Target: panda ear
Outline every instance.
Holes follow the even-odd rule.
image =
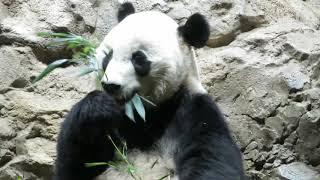
[[[131,14],[135,13],[135,10],[133,5],[131,4],[133,3],[128,2],[124,2],[126,3],[121,4],[119,8],[117,16],[118,20],[118,22],[120,22],[126,17]]]
[[[205,46],[210,34],[210,29],[208,23],[205,18],[205,17],[198,13],[197,13],[190,16],[185,24],[185,25],[179,27],[178,30],[181,36],[183,37],[184,41],[188,43],[188,44],[197,48],[201,48],[201,47]]]

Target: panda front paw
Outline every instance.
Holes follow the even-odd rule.
[[[101,91],[94,91],[88,94],[82,100],[75,104],[62,124],[59,135],[57,147],[56,176],[56,180],[89,180],[101,173],[105,170],[106,166],[103,166],[95,168],[88,168],[84,166],[85,163],[96,162],[107,162],[113,159],[114,151],[112,143],[107,139],[107,135],[113,135],[113,130],[122,119],[124,114],[122,109],[116,102],[113,97],[106,93]]]
[[[91,92],[84,98],[79,102],[72,108],[64,122],[63,126],[68,126],[62,129],[71,129],[72,132],[78,133],[82,135],[95,132],[93,133],[95,134],[99,132],[104,132],[109,131],[117,127],[123,117],[123,109],[118,105],[113,97],[106,93],[102,91],[96,91]]]

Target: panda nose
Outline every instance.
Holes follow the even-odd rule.
[[[111,83],[101,82],[103,89],[107,92],[111,94],[115,94],[121,89],[121,85],[113,83]]]

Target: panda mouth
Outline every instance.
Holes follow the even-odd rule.
[[[126,103],[126,99],[122,96],[117,96],[119,97],[115,97],[116,102],[120,105],[124,105]]]
[[[124,105],[131,100],[136,93],[137,92],[132,92],[134,93],[127,94],[123,94],[115,96],[115,98],[116,102],[120,105]]]

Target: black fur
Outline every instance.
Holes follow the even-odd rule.
[[[133,5],[131,4],[133,3],[128,2],[121,4],[121,6],[119,8],[117,16],[118,20],[118,22],[120,22],[126,17],[131,14],[135,13],[135,10]]]
[[[106,168],[106,166],[100,166],[93,168],[88,168],[84,166],[84,163],[97,162],[107,162],[113,158],[114,150],[112,143],[108,141],[107,132],[113,137],[115,138],[113,134],[113,130],[121,120],[122,118],[122,114],[120,109],[112,97],[101,91],[94,91],[90,93],[73,107],[62,124],[60,133],[58,138],[57,153],[57,157],[55,169],[55,180],[88,180],[102,173]]]
[[[147,76],[150,71],[151,67],[151,63],[147,58],[145,54],[141,51],[137,51],[133,53],[132,56],[131,60],[135,70],[136,74],[140,76]]]
[[[113,98],[102,92],[93,92],[75,105],[67,117],[61,128],[58,144],[58,158],[56,162],[57,176],[56,180],[71,180],[75,179],[86,180],[91,180],[95,176],[102,172],[107,167],[85,168],[83,164],[86,162],[95,162],[108,161],[113,159],[114,150],[105,136],[109,133],[116,140],[121,138],[127,141],[129,150],[134,147],[143,150],[148,150],[159,139],[163,136],[165,131],[166,137],[175,140],[178,144],[174,159],[179,180],[225,180],[244,179],[240,152],[231,137],[225,121],[218,108],[208,95],[201,94],[191,95],[182,88],[174,97],[155,108],[148,108],[146,114],[146,124],[136,115],[136,124],[129,120],[114,102]]]
[[[104,54],[107,55],[103,58],[102,65],[103,70],[105,71],[107,66],[109,62],[112,58],[113,54],[113,50],[111,50],[107,53],[109,54]]]
[[[179,33],[188,44],[197,48],[200,48],[206,45],[206,43],[208,40],[210,33],[210,29],[208,24],[205,18],[201,14],[197,13],[189,17],[185,25],[178,28]]]

